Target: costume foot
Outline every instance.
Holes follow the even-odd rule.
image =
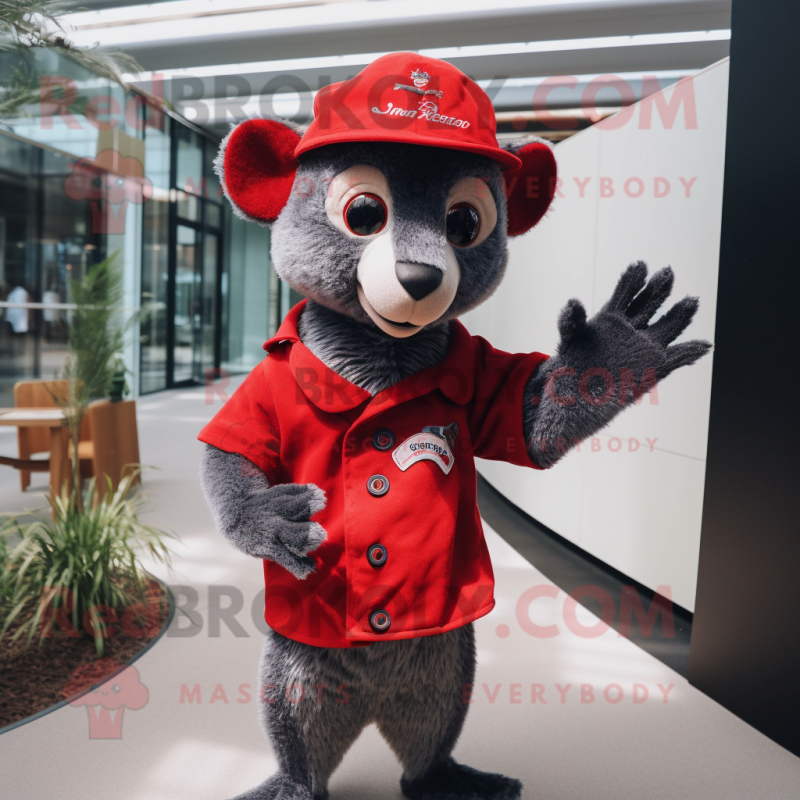
[[[520,781],[497,774],[486,773],[456,763],[452,758],[448,758],[423,777],[410,781],[404,777],[401,781],[401,787],[404,794],[412,800],[519,800],[522,788]]]
[[[238,796],[232,800],[327,800],[328,796],[327,790],[321,795],[314,795],[309,787],[294,780],[279,772],[260,785]]]

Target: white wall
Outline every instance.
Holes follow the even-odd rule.
[[[674,91],[684,91],[684,101],[671,127],[654,106],[649,129],[640,104],[631,108],[629,120],[611,118],[611,129],[596,125],[555,147],[562,187],[551,211],[535,230],[512,242],[508,274],[494,297],[464,319],[471,332],[483,335],[497,347],[513,352],[537,350],[553,354],[557,343],[556,318],[568,298],[579,297],[592,315],[607,300],[622,270],[632,261],[645,260],[652,271],[670,264],[677,274],[671,302],[688,294],[700,296],[701,305],[693,325],[678,341],[693,337],[713,340],[720,234],[728,75],[728,59],[667,90],[657,99],[672,103]],[[597,437],[598,452],[587,442],[548,472],[531,471],[501,463],[480,461],[480,472],[516,505],[577,545],[650,588],[668,587],[676,604],[694,610],[708,426],[712,360],[709,355],[692,368],[680,370],[658,387],[657,405],[648,396],[639,407],[626,411]],[[641,178],[645,190],[639,198],[626,197],[624,186],[628,178]],[[655,178],[667,178],[670,192],[655,198]],[[614,197],[601,197],[601,178],[611,178]],[[695,179],[688,197],[680,178]],[[693,98],[696,109],[696,127],[687,111]],[[638,193],[640,186],[634,181],[627,185],[631,194]],[[632,438],[641,443],[637,452],[629,452]],[[576,182],[586,185],[583,198]],[[645,439],[656,440],[651,450]]]

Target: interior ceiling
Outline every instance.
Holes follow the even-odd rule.
[[[115,46],[134,56],[146,72],[133,81],[152,91],[152,72],[164,75],[163,92],[185,116],[219,134],[229,123],[249,113],[267,110],[307,122],[313,93],[327,83],[351,77],[379,53],[411,49],[447,59],[475,79],[486,82],[498,111],[532,112],[536,107],[532,93],[543,78],[555,76],[578,76],[578,85],[549,93],[548,108],[580,106],[580,89],[597,76],[621,75],[628,87],[621,98],[619,90],[602,90],[597,106],[617,106],[642,98],[642,75],[657,75],[661,87],[726,57],[729,49],[730,0],[497,0],[491,4],[483,0],[326,0],[166,0],[138,6],[126,0],[81,0],[80,9],[66,18],[75,27],[68,35],[77,44]],[[652,80],[643,89],[653,91]]]

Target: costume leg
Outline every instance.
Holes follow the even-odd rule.
[[[517,800],[521,793],[521,782],[499,775],[485,773],[457,764],[450,756],[462,729],[468,706],[464,701],[464,686],[473,684],[475,669],[475,650],[473,625],[468,625],[445,634],[413,640],[402,658],[396,659],[391,693],[382,697],[376,712],[376,720],[380,730],[405,768],[401,784],[404,794],[413,800]]]
[[[262,656],[259,699],[263,724],[277,756],[280,771],[261,785],[239,796],[236,800],[314,800],[327,797],[327,783],[331,774],[369,720],[368,691],[358,686],[358,680],[347,668],[348,651],[315,647],[290,640],[272,631],[268,636]]]

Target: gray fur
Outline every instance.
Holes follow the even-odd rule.
[[[282,772],[278,772],[258,786],[237,796],[234,800],[324,800],[328,797],[327,792],[318,796],[314,796],[306,783],[293,780]]]
[[[330,180],[352,165],[363,164],[379,168],[388,178],[394,213],[392,237],[396,260],[428,264],[444,270],[446,197],[450,189],[462,178],[476,176],[486,179],[497,208],[498,217],[495,229],[481,244],[469,249],[454,248],[461,274],[458,291],[448,311],[436,322],[442,322],[459,316],[489,297],[501,280],[507,264],[506,235],[507,215],[503,180],[498,166],[487,158],[465,153],[408,144],[356,143],[330,145],[302,154],[293,190],[286,206],[272,227],[271,253],[276,272],[294,289],[318,303],[373,327],[357,296],[357,264],[368,242],[347,237],[332,225],[326,214],[324,205]]]
[[[591,320],[587,321],[584,307],[577,299],[570,300],[561,313],[558,324],[561,339],[555,356],[542,364],[529,379],[525,389],[523,411],[523,430],[531,457],[539,466],[549,467],[556,463],[569,449],[607,425],[632,401],[641,398],[643,387],[639,388],[646,370],[650,369],[659,382],[677,368],[694,363],[711,348],[710,343],[698,340],[677,344],[671,344],[690,324],[698,307],[698,298],[687,297],[677,303],[660,319],[653,324],[649,322],[670,294],[674,281],[673,271],[668,267],[655,273],[647,284],[647,266],[642,262],[636,262],[623,273],[611,298]],[[605,398],[606,386],[601,377],[590,379],[582,397],[579,386],[580,377],[590,368],[603,368],[613,376],[613,390]],[[628,368],[637,388],[623,391],[622,370]],[[574,369],[574,374],[551,377],[555,371],[564,368]],[[559,398],[575,399],[569,404]]]
[[[365,726],[374,722],[404,767],[403,785],[411,797],[470,800],[484,797],[519,798],[519,783],[457,766],[449,756],[460,734],[468,706],[464,701],[464,691],[474,683],[475,665],[474,629],[471,624],[440,635],[407,640],[379,642],[364,648],[343,649],[313,647],[270,632],[262,656],[259,697],[263,723],[275,748],[280,767],[279,775],[241,798],[249,800],[277,797],[274,787],[289,785],[298,793],[286,796],[301,798],[325,797],[330,775]],[[461,794],[441,794],[440,782],[443,772],[459,773]],[[494,777],[499,781],[497,788],[507,793],[481,794]],[[507,794],[508,786],[517,787],[516,794]]]
[[[449,325],[428,326],[412,337],[399,339],[384,333],[373,324],[360,322],[310,301],[299,318],[299,332],[302,342],[324,363],[336,373],[373,395],[424,368],[442,362],[447,352],[449,337]]]
[[[242,456],[225,452],[207,444],[200,466],[201,485],[217,525],[231,544],[248,555],[274,561],[300,579],[306,578],[314,569],[314,560],[307,554],[316,549],[328,535],[318,523],[309,521],[311,516],[325,507],[325,493],[313,484],[287,484],[270,487],[266,477],[258,468]]]

